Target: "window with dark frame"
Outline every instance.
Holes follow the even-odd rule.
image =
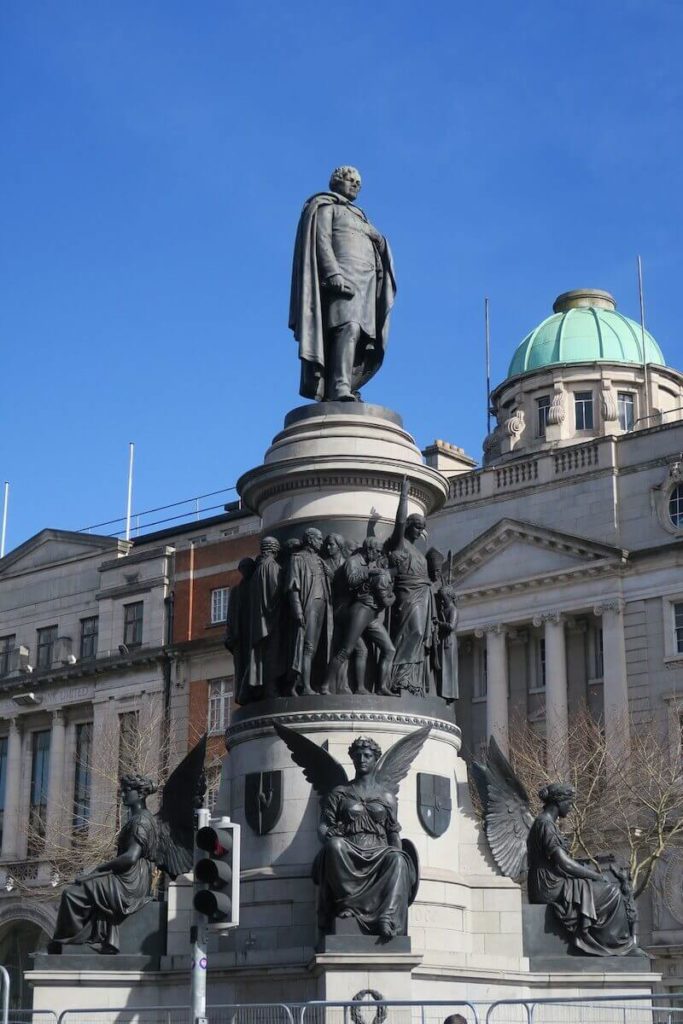
[[[142,642],[143,626],[143,602],[139,601],[124,606],[124,635],[123,642],[128,647],[140,646]]]
[[[593,395],[591,391],[575,392],[574,395],[576,429],[579,430],[593,429]]]
[[[681,654],[683,653],[683,602],[678,602],[673,604],[674,620],[675,652]]]
[[[54,646],[57,640],[58,630],[57,624],[52,626],[44,627],[37,630],[36,668],[48,668],[52,665]]]
[[[671,492],[668,505],[670,519],[673,525],[678,528],[683,528],[683,485],[677,484]]]
[[[480,645],[474,681],[473,698],[478,699],[484,699],[487,695],[487,650],[485,641]]]
[[[10,671],[11,657],[11,652],[14,650],[16,642],[16,635],[8,635],[0,638],[0,677],[6,674]]]
[[[4,816],[7,769],[8,739],[7,735],[0,738],[0,847],[2,844],[2,840],[4,824]]]
[[[81,620],[80,649],[80,659],[82,660],[95,658],[97,653],[98,631],[99,616],[91,616]]]
[[[542,396],[536,399],[537,415],[537,436],[541,437],[545,436],[548,423],[548,417],[551,401],[549,396]]]
[[[595,647],[594,656],[594,666],[595,678],[599,679],[603,678],[604,673],[603,634],[603,630],[601,626],[595,626],[594,641]]]
[[[91,777],[93,722],[77,723],[75,735],[75,769],[72,829],[75,836],[87,833],[90,817]]]
[[[50,730],[32,732],[31,788],[30,795],[28,856],[33,857],[39,854],[43,848],[46,831],[47,805],[49,781],[49,761],[51,734]]]
[[[629,392],[618,392],[618,415],[620,428],[625,431],[632,431],[634,427],[634,394]]]

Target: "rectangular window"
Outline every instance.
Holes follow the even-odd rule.
[[[80,660],[96,658],[98,637],[98,626],[99,620],[98,616],[92,616],[81,620],[80,649]]]
[[[90,816],[91,776],[93,726],[90,722],[76,724],[75,747],[75,766],[73,812],[72,828],[75,836],[87,833]]]
[[[683,653],[683,603],[676,603],[673,605],[674,615],[675,645],[675,653]]]
[[[10,671],[11,661],[11,653],[15,646],[16,639],[15,635],[0,637],[0,677],[6,674]]]
[[[487,695],[487,650],[485,644],[482,644],[479,649],[478,656],[475,667],[473,694],[473,698],[485,698]]]
[[[631,431],[634,427],[634,397],[633,393],[618,392],[618,415],[620,428],[625,431]]]
[[[548,415],[550,407],[550,396],[543,396],[537,399],[536,398],[537,414],[537,436],[544,437],[546,433],[546,429],[548,422]]]
[[[58,629],[57,625],[41,628],[37,630],[36,668],[49,668],[52,664],[53,658],[54,646],[57,640]]]
[[[0,845],[1,847],[4,822],[4,811],[6,787],[7,763],[8,741],[8,737],[0,737]]]
[[[222,734],[230,722],[230,711],[233,694],[233,677],[209,680],[208,687],[208,734]]]
[[[211,590],[211,624],[224,623],[227,619],[229,588],[224,587]]]
[[[142,642],[143,618],[143,601],[124,605],[124,635],[123,642],[128,647],[133,647],[140,646]]]
[[[595,629],[594,643],[595,641],[595,662],[594,667],[596,679],[602,679],[604,672],[603,638],[603,631],[601,626],[597,626]]]
[[[575,392],[575,417],[577,430],[584,430],[593,429],[593,396],[591,391],[585,392]]]
[[[28,856],[33,857],[41,852],[45,836],[49,779],[49,763],[51,730],[37,731],[32,733],[32,757],[29,826]]]
[[[538,637],[537,642],[537,654],[536,677],[534,681],[535,688],[540,689],[545,689],[546,685],[546,645],[544,637]]]

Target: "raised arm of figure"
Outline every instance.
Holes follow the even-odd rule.
[[[402,482],[394,529],[392,535],[387,544],[387,549],[392,550],[400,546],[404,540],[405,530],[408,514],[408,502],[409,482],[407,476],[404,476]]]

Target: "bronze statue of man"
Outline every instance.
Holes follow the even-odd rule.
[[[359,401],[359,390],[381,367],[388,338],[389,320],[396,289],[391,253],[388,242],[370,223],[362,210],[353,204],[362,186],[359,172],[351,166],[342,166],[333,171],[328,192],[317,193],[306,201],[299,221],[294,252],[289,320],[289,325],[298,343],[301,366],[300,395],[320,401]]]

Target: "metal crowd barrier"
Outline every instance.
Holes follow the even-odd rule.
[[[181,1006],[162,1006],[107,1008],[75,1008],[62,1011],[57,1020],[57,1024],[188,1024],[190,1017],[189,1003]],[[295,1024],[294,1014],[287,1004],[251,1004],[230,1004],[209,1006],[206,1011],[209,1024]]]
[[[484,1024],[683,1024],[683,994],[640,995],[630,994],[596,995],[589,997],[557,997],[497,1000],[487,1007]]]
[[[479,1017],[474,1003],[466,1000],[460,1001],[447,1000],[418,1002],[408,1001],[375,1000],[369,1001],[353,1000],[344,1002],[310,1001],[299,1006],[299,1024],[442,1024],[446,1017],[459,1012],[468,1024],[479,1024]]]

